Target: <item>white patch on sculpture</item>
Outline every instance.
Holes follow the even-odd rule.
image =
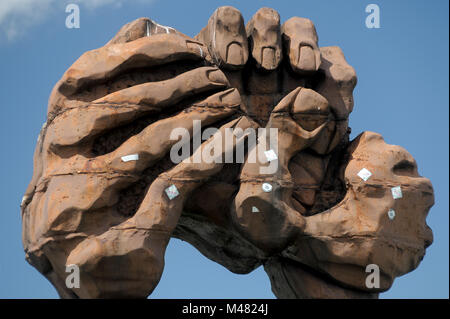
[[[360,170],[357,175],[362,179],[365,181],[367,181],[372,175],[372,174],[368,169],[364,168]]]
[[[165,192],[169,199],[171,200],[175,198],[179,195],[179,192],[175,185],[172,185],[165,189]]]
[[[28,199],[28,196],[23,196],[22,199],[20,207],[21,205],[21,207],[24,206],[24,205]]]
[[[146,28],[146,36],[149,37],[151,35],[150,30],[149,21],[147,21]]]
[[[396,214],[394,210],[392,209],[391,208],[388,212],[388,215],[389,219],[393,220],[394,219]]]
[[[125,162],[131,161],[135,161],[139,160],[139,155],[137,154],[130,154],[132,155],[122,156],[121,159],[124,163]]]
[[[396,187],[391,188],[391,192],[394,199],[398,199],[402,198],[402,191],[400,186],[396,186]]]
[[[272,191],[272,185],[268,183],[263,183],[262,185],[262,189],[264,192],[268,192]]]
[[[266,157],[268,162],[274,161],[274,160],[278,159],[277,155],[273,149],[271,149],[267,151],[264,151],[264,153]]]

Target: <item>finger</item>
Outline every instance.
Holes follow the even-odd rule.
[[[323,75],[322,80],[313,88],[316,92],[310,91],[311,96],[317,98],[321,96],[324,103],[318,102],[310,105],[320,106],[323,110],[325,106],[325,101],[328,101],[327,111],[323,114],[311,114],[311,112],[304,112],[300,115],[294,116],[301,126],[308,130],[323,122],[327,116],[325,113],[329,113],[329,123],[320,136],[310,148],[319,154],[327,154],[334,150],[343,140],[348,133],[348,117],[353,108],[353,98],[352,93],[356,83],[356,75],[354,70],[346,61],[341,50],[337,47],[328,47],[321,49],[322,61],[320,70]],[[293,79],[292,84],[297,83]]]
[[[119,194],[120,190],[125,188],[138,180],[138,176],[134,176],[109,172],[85,172],[47,176],[48,182],[39,187],[46,187],[45,192],[41,189],[39,193],[38,201],[33,201],[35,215],[29,216],[32,227],[33,241],[39,250],[45,244],[45,240],[37,240],[41,238],[46,238],[59,235],[74,233],[84,237],[93,232],[97,232],[102,228],[109,226],[100,222],[103,218],[114,224],[122,222],[125,217],[117,212],[114,206],[118,204],[120,198]]]
[[[353,109],[354,102],[353,97],[353,90],[357,83],[357,79],[355,71],[346,61],[342,51],[339,47],[325,47],[321,49],[322,62],[320,68],[324,75],[323,79],[317,86],[315,90],[329,101],[330,110],[333,115],[334,124],[330,122],[330,126],[327,129],[328,133],[322,135],[323,141],[318,141],[314,148],[319,154],[325,154],[330,152],[349,134],[348,127],[348,118]],[[324,137],[328,134],[328,138]]]
[[[326,99],[312,90],[300,87],[287,94],[275,107],[270,116],[269,121],[266,127],[278,129],[278,135],[279,159],[282,168],[287,166],[292,156],[313,144],[321,135],[329,120],[329,108]]]
[[[300,214],[293,208],[292,199],[293,181],[289,171],[288,165],[291,159],[295,154],[308,147],[322,131],[327,122],[314,127],[310,124],[311,131],[302,128],[293,116],[301,116],[305,114],[319,115],[317,108],[321,106],[323,112],[327,112],[326,101],[311,90],[300,87],[294,90],[281,100],[272,113],[266,128],[276,129],[276,142],[271,141],[271,131],[265,131],[258,139],[257,145],[252,149],[244,164],[240,178],[241,183],[239,191],[234,202],[233,214],[236,227],[243,235],[260,248],[272,252],[280,251],[285,248],[287,243],[294,238],[297,231],[303,227],[303,220]],[[276,166],[271,174],[262,174],[262,164],[259,156],[250,156],[254,153],[262,153],[261,147],[276,144]],[[253,206],[263,214],[252,215]]]
[[[295,206],[291,204],[292,192],[292,183],[285,176],[281,176],[281,167],[272,175],[261,175],[259,169],[251,172],[244,166],[240,179],[240,187],[232,205],[231,215],[234,227],[245,238],[268,254],[277,254],[284,250],[288,245],[301,231],[304,226],[304,218],[295,210]],[[253,166],[251,163],[249,167]]]
[[[269,120],[268,127],[278,129],[278,139],[279,155],[278,157],[281,167],[286,168],[291,158],[297,153],[311,146],[320,136],[327,124],[327,121],[320,125],[312,131],[307,131],[302,128],[293,120],[285,114],[276,114]]]
[[[289,152],[289,154],[293,154],[310,145],[314,139],[316,139],[323,128],[329,120],[329,110],[328,101],[322,96],[311,89],[303,88],[297,88],[285,97],[273,110],[268,126],[278,128],[283,137],[279,136],[281,149]],[[288,136],[292,137],[285,139]]]
[[[284,23],[281,29],[284,45],[287,51],[286,53],[289,59],[292,69],[296,72],[302,74],[308,74],[317,71],[321,63],[320,52],[318,46],[318,37],[314,25],[311,20],[297,17],[293,17]]]
[[[293,90],[284,97],[281,100],[274,108],[272,112],[273,113],[290,113],[292,105],[297,97],[302,88],[300,87],[297,88]]]
[[[71,109],[57,116],[48,126],[46,138],[46,143],[54,149],[64,146],[74,145],[92,137],[97,136],[103,132],[128,123],[144,115],[159,113],[172,107],[184,99],[193,97],[197,94],[226,87],[228,82],[225,76],[219,69],[211,67],[202,67],[184,73],[170,80],[146,83],[115,92],[91,103],[85,108],[77,108]]]
[[[279,13],[270,8],[262,8],[256,12],[245,28],[249,39],[250,48],[253,58],[255,59],[257,68],[260,68],[271,71],[277,68],[281,60],[282,55],[281,52],[281,41],[280,18]]]
[[[196,41],[187,39],[175,34],[159,34],[154,36],[141,38],[131,42],[106,46],[98,49],[86,52],[67,70],[63,76],[58,90],[67,96],[69,96],[79,91],[85,87],[107,81],[113,77],[126,72],[130,70],[142,67],[151,67],[182,60],[189,60],[198,61],[203,59],[206,48]]]
[[[249,128],[254,124],[245,117],[240,117],[222,126],[217,133],[216,133],[198,148],[188,160],[182,162],[168,172],[159,176],[157,180],[151,186],[140,208],[134,217],[135,225],[140,228],[149,228],[164,229],[170,232],[175,228],[179,216],[181,212],[182,204],[190,195],[192,191],[212,176],[220,171],[224,164],[223,157],[228,152],[232,152],[246,141],[247,135],[245,134],[238,136],[230,143],[225,142],[225,129],[241,129],[244,131]],[[181,196],[175,200],[170,205],[166,195],[163,191],[172,184],[175,185]],[[215,154],[215,158],[210,162],[204,162],[204,152],[219,145],[225,146],[220,148],[221,151]],[[200,162],[195,158],[203,158]],[[168,207],[176,209],[169,211]],[[160,205],[161,201],[164,205]]]
[[[179,102],[181,99],[195,96],[197,94],[225,87],[229,84],[224,74],[217,67],[202,67],[184,73],[172,79],[166,81],[146,83],[134,86],[130,88],[124,89],[113,93],[95,101],[93,103],[104,104],[130,104],[142,106],[156,106],[160,109],[170,104],[172,105]]]
[[[248,42],[243,19],[240,11],[230,6],[225,6],[217,9],[210,18],[206,27],[200,31],[196,38],[207,45],[211,56],[216,64],[227,69],[241,69],[246,64],[248,57]]]
[[[120,43],[125,43],[133,41],[141,38],[163,33],[163,34],[174,33],[180,34],[178,31],[171,27],[161,25],[152,20],[148,18],[139,18],[123,26],[118,32],[107,44],[108,45]]]
[[[176,226],[185,202],[190,196],[191,192],[222,168],[223,163],[195,163],[192,159],[190,163],[182,162],[168,172],[159,176],[151,185],[137,213],[130,220],[111,229],[99,236],[86,239],[72,251],[68,258],[68,263],[79,265],[81,274],[80,294],[84,297],[146,297],[151,293],[158,283],[164,267],[164,254],[172,232]],[[221,136],[225,136],[224,130],[233,127],[237,127],[244,130],[251,125],[245,117],[231,121],[220,128]],[[233,141],[232,150],[245,141],[245,137]],[[207,147],[209,143],[215,143],[214,137],[203,144],[202,148]],[[171,187],[174,195],[169,198],[166,190]],[[122,274],[118,280],[117,273]],[[230,149],[222,149],[225,152]]]
[[[266,131],[259,137],[257,145],[252,149],[243,167],[240,179],[241,183],[239,191],[234,201],[232,215],[236,227],[247,239],[266,252],[275,253],[283,250],[304,227],[304,220],[302,215],[305,211],[304,207],[293,198],[294,181],[289,171],[289,163],[294,155],[309,147],[321,134],[328,121],[328,103],[323,97],[311,90],[302,88],[297,88],[280,101],[272,113],[266,128],[276,129],[276,143],[271,142],[271,134]],[[270,174],[262,174],[263,163],[255,161],[255,156],[251,156],[253,152],[262,153],[260,149],[262,140],[266,140],[264,145],[276,144],[276,152],[275,167]],[[253,209],[260,213],[254,214]],[[321,120],[321,116],[327,117]],[[309,116],[312,120],[304,117]],[[308,129],[301,127],[305,125]]]
[[[286,143],[289,141],[280,141],[280,128],[283,130],[296,130],[298,125],[290,118],[292,105],[301,89],[302,88],[298,88],[291,92],[282,99],[274,109],[270,115],[266,128],[270,130],[264,130],[262,134],[259,134],[257,144],[252,145],[247,158],[243,166],[241,174],[241,180],[247,178],[252,180],[260,176],[260,168],[264,166],[267,162],[259,155],[266,151],[267,146],[272,144],[271,138],[272,138],[270,129],[272,128],[276,130],[276,134],[275,138],[277,143],[276,147],[280,150],[280,144]],[[281,160],[278,155],[277,163]],[[284,118],[288,116],[288,120]],[[287,123],[282,123],[283,120]]]
[[[199,121],[203,127],[207,127],[230,116],[236,112],[240,104],[240,97],[237,89],[230,89],[226,91],[217,93],[198,103],[173,117],[161,120],[147,127],[140,133],[132,137],[125,142],[114,152],[98,158],[98,160],[106,162],[108,167],[121,172],[136,173],[141,171],[150,166],[169,152],[175,143],[180,143],[178,134],[174,139],[171,134],[175,129],[179,132],[183,131],[188,136],[193,136],[195,127],[195,121]],[[124,162],[123,158],[131,154],[137,155],[138,159],[137,161]]]
[[[194,135],[195,121],[200,121],[202,126],[209,126],[235,114],[241,102],[239,92],[233,88],[216,94],[196,103],[174,116],[154,122],[137,134],[129,138],[115,150],[110,153],[88,159],[82,156],[75,156],[68,159],[63,159],[56,169],[50,172],[53,175],[60,175],[83,174],[109,172],[125,176],[134,176],[153,164],[166,155],[176,143],[190,142],[190,137]]]
[[[324,80],[320,83],[316,89],[316,91],[325,97],[329,101],[332,111],[338,120],[346,120],[351,112],[352,112],[354,103],[353,96],[353,90],[357,82],[356,71],[347,62],[342,51],[339,47],[333,46],[335,47],[325,47],[320,49],[322,58],[322,63],[320,68],[325,74]]]
[[[304,129],[308,131],[312,131],[327,121],[330,113],[328,102],[323,96],[310,89],[303,88],[298,94],[293,104],[291,111],[293,117],[300,126]]]

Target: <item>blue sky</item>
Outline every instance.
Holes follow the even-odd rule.
[[[1,181],[0,188],[1,203],[0,244],[0,298],[54,298],[58,295],[43,276],[25,262],[21,239],[20,201],[32,175],[32,158],[37,136],[46,116],[47,100],[53,86],[69,66],[84,52],[104,45],[125,23],[144,16],[193,36],[203,27],[216,7],[231,4],[241,11],[247,22],[260,7],[267,6],[278,10],[283,21],[293,16],[309,17],[316,25],[320,46],[337,45],[342,48],[348,61],[357,70],[358,84],[354,92],[355,106],[350,122],[353,137],[366,130],[382,133],[387,143],[403,146],[414,156],[419,166],[419,173],[431,179],[435,192],[435,205],[431,210],[427,220],[434,233],[434,241],[418,269],[396,280],[391,289],[380,298],[449,298],[449,148],[449,83],[448,1],[395,1],[353,0],[305,1],[301,0],[253,1],[226,1],[204,0],[199,1],[141,0],[118,1],[114,0],[75,1],[37,0],[0,0],[0,83],[1,109],[0,142],[2,154],[0,158]],[[172,240],[167,250],[165,272],[152,297],[161,298],[274,298],[264,271],[260,268],[248,275],[235,275],[204,257],[192,247],[178,240]],[[81,3],[81,29],[66,29],[65,3]],[[372,2],[378,4],[381,12],[381,29],[368,29],[365,25],[365,7]]]

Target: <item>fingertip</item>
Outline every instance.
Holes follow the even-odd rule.
[[[117,33],[107,44],[108,45],[113,44],[130,42],[145,36],[148,23],[149,23],[150,19],[145,17],[143,17],[135,20],[126,24],[122,27],[120,29]]]
[[[281,36],[280,17],[277,11],[273,9],[264,7],[257,11],[247,25],[246,30],[251,48],[251,53],[256,62],[257,68],[264,69],[268,71],[271,71],[277,68],[282,58],[281,49]]]
[[[318,45],[318,38],[315,27],[311,20],[305,18],[293,17],[285,22],[282,27],[283,40],[285,43],[285,47],[287,50],[286,55],[288,56],[292,69],[296,72],[302,74],[309,74],[318,70],[321,63],[320,51]]]
[[[230,6],[225,6],[217,9],[209,20],[206,33],[203,37],[207,43],[210,50],[210,54],[218,65],[227,69],[233,70],[242,68],[247,63],[248,57],[248,42],[244,24],[244,20],[239,10]]]
[[[222,104],[223,103],[224,105],[233,106],[238,106],[241,102],[241,97],[238,90],[235,88],[231,88],[222,92],[219,98]]]
[[[329,113],[329,108],[327,99],[318,93],[311,89],[303,88],[297,95],[293,107],[292,112],[295,113],[321,114]]]
[[[219,69],[215,67],[207,67],[205,71],[207,77],[211,82],[223,85],[228,85],[229,83],[226,77],[223,72]]]
[[[293,90],[282,99],[275,107],[272,112],[273,113],[285,112],[289,112],[293,104],[299,93],[302,89],[302,87],[297,87],[297,88]]]
[[[111,40],[106,44],[108,45],[121,43],[125,43],[137,40],[141,38],[148,37],[157,34],[168,34],[173,33],[182,34],[173,28],[168,26],[161,25],[151,19],[146,17],[142,17],[135,20],[123,26]]]

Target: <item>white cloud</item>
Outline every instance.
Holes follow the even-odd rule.
[[[119,7],[126,1],[124,0],[0,0],[0,39],[5,37],[9,40],[12,40],[24,34],[28,29],[44,20],[52,14],[59,11],[65,14],[64,10],[67,4],[72,3],[80,4],[80,8],[84,7],[90,10],[93,10],[106,5],[110,6]],[[144,2],[144,0],[134,0],[137,1]]]

